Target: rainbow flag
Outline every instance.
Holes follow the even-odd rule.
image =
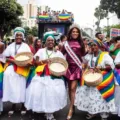
[[[13,65],[14,67],[14,71],[18,74],[23,76],[27,78],[29,76],[30,68],[28,67],[20,67],[14,64],[14,65],[8,62],[7,62],[4,67],[4,72],[8,66]]]
[[[12,63],[8,62],[7,61],[4,67],[4,72],[9,65],[13,65],[14,67],[14,71],[18,74],[23,76],[27,78],[29,76],[30,68],[31,67],[20,67],[14,64],[14,66]],[[14,60],[14,58],[10,56],[9,58]]]
[[[113,98],[114,100],[114,91],[115,87],[114,82],[114,75],[112,69],[111,71],[107,72],[109,71],[102,71],[103,79],[102,83],[101,84],[97,86],[97,88],[101,94],[104,99],[108,102],[112,100]]]
[[[97,86],[97,88],[101,94],[104,99],[108,102],[113,99],[114,99],[114,87],[115,89],[114,81],[114,77],[113,70],[109,71],[110,72],[106,71],[101,71],[101,72],[103,76],[103,80],[101,84]],[[97,60],[97,65],[101,63],[105,54],[108,54],[108,52],[101,52]]]
[[[57,79],[61,79],[64,80],[64,78],[62,77],[58,77],[51,75],[47,64],[44,64],[37,67],[38,68],[35,67],[31,68],[29,75],[27,79],[27,83],[26,86],[27,88],[30,84],[34,76],[37,75],[42,77],[45,76],[51,76],[52,81],[53,80],[57,78]]]
[[[50,19],[49,15],[39,15],[39,19],[42,20],[46,20]]]
[[[29,76],[27,78],[27,83],[26,87],[28,87],[30,84],[33,78],[37,73],[38,76],[42,76],[42,74],[45,74],[46,76],[50,75],[49,68],[48,70],[48,65],[46,64],[44,64],[39,66],[36,68],[37,67],[33,67],[30,71]]]
[[[114,69],[114,75],[118,84],[120,85],[120,69],[116,69],[118,68]]]
[[[58,15],[59,20],[68,20],[70,18],[70,14],[59,14],[59,17]]]
[[[1,62],[0,65],[0,100],[3,96],[3,68]]]
[[[26,86],[27,88],[30,84],[32,79],[35,75],[36,74],[36,70],[35,69],[37,68],[33,67],[30,69],[29,77],[28,75],[27,79],[27,83]]]

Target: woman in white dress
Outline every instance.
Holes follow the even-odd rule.
[[[0,115],[3,110],[3,105],[2,101],[3,91],[2,86],[3,88],[3,66],[5,62],[5,58],[3,54],[5,46],[4,43],[0,42]]]
[[[26,99],[25,106],[27,109],[28,110],[32,110],[33,112],[40,113],[46,113],[45,115],[47,120],[54,120],[54,118],[53,113],[62,109],[66,106],[67,102],[67,97],[66,90],[65,86],[64,81],[60,76],[60,78],[54,77],[48,74],[49,75],[46,75],[47,71],[47,69],[45,69],[41,76],[37,74],[32,78],[32,80],[30,84],[27,88],[26,93]],[[45,37],[46,44],[46,48],[41,49],[36,53],[34,57],[36,61],[37,66],[40,66],[44,64],[48,64],[49,63],[51,58],[57,57],[61,57],[61,58],[65,59],[63,55],[60,51],[54,51],[54,36],[50,34],[46,34]]]
[[[102,120],[107,120],[108,114],[109,112],[113,112],[115,111],[114,96],[114,79],[113,72],[110,73],[112,76],[109,82],[109,79],[108,79],[106,84],[103,84],[103,83],[95,87],[93,87],[85,85],[81,87],[78,87],[76,94],[76,97],[75,104],[79,110],[85,111],[89,113],[86,118],[89,119],[93,119],[93,118],[96,114],[100,113],[101,117]],[[112,59],[107,52],[103,52],[99,50],[100,45],[97,40],[93,40],[92,44],[91,42],[90,44],[93,54],[87,54],[85,57],[86,62],[87,60],[87,66],[93,70],[92,68],[96,68],[97,66],[97,69],[101,69],[103,71],[107,71],[109,74],[109,71],[113,71],[111,70],[114,69],[114,64]],[[111,94],[108,94],[109,92],[105,90],[112,90]],[[107,93],[108,96],[103,96]],[[105,78],[106,77],[103,77],[103,82]],[[101,87],[102,87],[102,89],[98,89]],[[105,93],[105,94],[102,93],[106,92]],[[111,84],[108,84],[109,83]],[[112,89],[111,88],[112,86]]]
[[[6,58],[6,62],[10,62],[11,63],[5,70],[3,80],[3,100],[1,101],[5,102],[9,102],[8,101],[12,103],[12,109],[7,113],[10,115],[12,115],[14,113],[16,106],[17,103],[24,103],[25,101],[26,82],[26,78],[24,76],[20,75],[15,72],[14,67],[15,63],[14,58],[17,53],[26,52],[31,52],[29,47],[26,43],[22,42],[24,38],[24,36],[25,30],[23,28],[19,27],[17,27],[14,31],[15,42],[14,42],[7,47],[4,53],[4,55]],[[26,111],[22,109],[21,113],[23,113]],[[24,104],[22,104],[22,108],[24,108]]]
[[[116,57],[114,63],[115,63],[115,67],[116,67],[114,71],[115,79],[115,100],[116,112],[118,115],[119,118],[120,116],[120,52],[119,52]]]

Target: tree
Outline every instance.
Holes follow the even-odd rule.
[[[101,8],[104,10],[106,10],[112,13],[114,13],[114,11],[117,15],[119,19],[120,17],[120,0],[101,0],[100,3]]]
[[[32,34],[32,32],[30,28],[28,27],[24,27],[25,31],[25,37],[31,34]]]
[[[107,26],[105,26],[103,30],[105,33],[109,33],[107,36],[108,37],[110,37],[110,33],[111,28],[115,28],[120,29],[120,24],[116,24],[116,25],[109,26],[109,30]]]
[[[36,26],[31,28],[27,27],[24,27],[25,31],[25,36],[31,35],[30,34],[34,36],[38,36],[38,28]]]
[[[17,4],[16,0],[0,0],[0,16],[1,14],[0,23],[0,38],[2,39],[5,37],[3,36],[7,34],[5,33],[10,33],[10,31],[16,27],[21,26],[21,19],[20,21],[19,16],[22,16],[23,15],[23,11],[22,7],[18,2]]]
[[[100,31],[100,24],[101,20],[105,18],[105,16],[106,18],[108,14],[106,10],[103,10],[100,6],[96,8],[95,11],[94,15],[97,19],[96,26],[97,24],[97,31]]]
[[[38,29],[35,25],[35,27],[32,27],[31,32],[32,30],[32,35],[34,36],[38,36]]]

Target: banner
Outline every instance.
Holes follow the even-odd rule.
[[[120,36],[120,29],[115,28],[111,28],[110,33],[110,38],[111,38],[115,37]]]
[[[45,25],[45,29],[47,30],[51,30],[57,32],[55,33],[60,33],[65,34],[65,26],[63,25]]]
[[[69,20],[70,16],[70,14],[59,14],[58,18],[59,16],[59,20]]]

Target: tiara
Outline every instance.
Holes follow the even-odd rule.
[[[70,30],[74,28],[76,28],[80,29],[80,26],[77,24],[75,23],[71,25],[69,29]]]

